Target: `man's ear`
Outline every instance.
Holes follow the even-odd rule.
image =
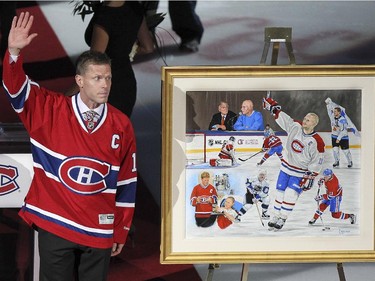
[[[75,77],[75,80],[77,84],[79,87],[80,88],[84,87],[83,86],[83,78],[82,76],[77,74]]]

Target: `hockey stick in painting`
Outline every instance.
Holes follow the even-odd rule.
[[[263,227],[265,226],[263,220],[262,221],[260,210],[258,205],[258,201],[254,196],[254,200],[253,202],[256,206],[259,218]]]
[[[243,162],[248,160],[259,154],[263,152],[263,150],[261,150],[252,155],[244,159],[245,158],[237,158],[241,161],[243,161]]]
[[[326,226],[323,220],[322,215],[323,214],[322,212],[319,216],[322,224],[323,225],[323,229],[322,229],[323,231],[328,230],[330,230],[330,227]],[[318,183],[317,198],[320,194],[320,189],[322,184],[320,183]],[[318,212],[320,212],[320,208],[319,207],[320,203],[319,202],[321,201],[317,201],[317,208]]]

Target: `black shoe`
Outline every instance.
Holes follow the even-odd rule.
[[[338,161],[334,163],[333,166],[334,167],[338,167],[339,165],[339,161]]]
[[[315,224],[315,223],[317,219],[313,218],[309,221],[309,225],[311,225]]]
[[[269,230],[273,230],[273,229],[275,226],[279,218],[274,216],[268,223]]]
[[[261,217],[263,218],[261,219],[266,219],[267,221],[270,217],[269,213],[268,215],[267,212],[263,212]]]
[[[352,214],[349,215],[349,219],[351,223],[351,224],[355,224],[356,222],[356,215]]]
[[[181,51],[193,53],[194,52],[198,52],[199,48],[199,43],[197,39],[193,39],[193,40],[182,43],[181,42],[180,49]]]
[[[284,219],[280,218],[277,222],[274,227],[276,230],[279,230],[284,226],[286,219]]]
[[[351,161],[350,161],[347,167],[350,168],[353,166],[353,162]]]

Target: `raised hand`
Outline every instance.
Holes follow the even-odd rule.
[[[281,107],[276,101],[269,97],[270,98],[263,98],[263,109],[270,111],[272,115],[274,115],[276,118],[279,113],[281,109]]]
[[[13,19],[11,27],[8,38],[8,48],[11,55],[17,55],[21,52],[19,51],[30,44],[30,42],[39,34],[35,33],[29,34],[30,30],[32,26],[34,17],[27,12],[22,12],[18,18],[16,15]]]

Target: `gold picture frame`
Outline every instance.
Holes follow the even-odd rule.
[[[375,66],[336,65],[312,66],[208,66],[162,67],[162,125],[161,230],[161,252],[160,261],[164,264],[207,263],[233,263],[318,262],[357,262],[362,261],[371,262],[375,260],[374,177],[374,150],[375,130],[373,122],[375,116],[373,108],[375,103]],[[189,205],[189,194],[192,186],[187,186],[189,170],[187,168],[187,133],[190,119],[198,117],[191,114],[187,106],[191,104],[187,97],[200,96],[202,92],[207,96],[225,93],[225,97],[245,92],[253,94],[252,100],[255,96],[254,108],[260,110],[261,99],[268,93],[281,92],[285,93],[292,92],[303,100],[305,92],[309,99],[305,102],[322,109],[321,115],[326,114],[324,100],[319,97],[342,90],[360,92],[360,101],[359,105],[361,133],[358,153],[359,157],[356,170],[341,168],[340,173],[354,170],[360,181],[347,187],[348,195],[355,191],[357,200],[355,204],[358,219],[355,230],[347,230],[344,226],[334,227],[329,231],[316,232],[316,226],[312,232],[321,234],[274,234],[270,235],[265,226],[262,234],[251,235],[253,229],[248,226],[249,235],[238,235],[233,229],[225,235],[214,235],[218,230],[194,234],[196,228],[189,225],[191,209]],[[218,104],[211,105],[209,101],[204,106],[200,99],[194,107],[199,109],[196,115],[201,116],[199,110],[206,108],[210,115],[214,114]],[[308,222],[313,213],[308,212],[304,222],[300,222],[299,229],[308,228]],[[286,104],[286,108],[292,108],[296,101],[294,95]],[[259,150],[259,143],[252,148],[245,153]],[[270,113],[263,110],[261,115],[269,119]],[[313,200],[315,191],[309,191]],[[200,127],[203,131],[207,129],[201,123]],[[298,104],[305,103],[299,99]],[[346,199],[344,191],[343,202]],[[330,219],[327,213],[325,219]],[[224,97],[219,95],[218,100]]]

